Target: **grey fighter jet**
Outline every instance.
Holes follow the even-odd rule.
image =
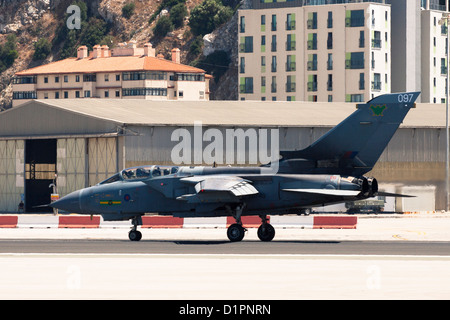
[[[105,221],[122,220],[132,220],[132,227],[128,238],[133,241],[139,241],[142,235],[137,229],[137,225],[142,225],[142,216],[146,213],[153,213],[178,217],[206,217],[231,216],[236,220],[227,230],[229,241],[241,241],[244,237],[245,231],[240,218],[246,215],[260,215],[261,223],[257,233],[260,240],[271,241],[275,235],[275,230],[268,222],[267,215],[299,214],[313,207],[371,198],[378,195],[393,196],[402,196],[378,191],[377,179],[363,176],[372,169],[387,145],[419,95],[419,91],[407,93],[388,94],[377,97],[364,104],[357,105],[357,110],[342,122],[307,148],[296,151],[282,151],[277,164],[278,173],[270,172],[271,163],[260,167],[180,167],[176,166],[166,167],[153,165],[125,169],[95,186],[76,191],[52,203],[51,207],[73,213],[88,214],[100,214]]]

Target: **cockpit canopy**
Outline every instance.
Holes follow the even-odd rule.
[[[125,169],[100,183],[100,185],[112,183],[118,181],[123,181],[144,180],[152,178],[174,174],[178,172],[179,168],[178,166],[158,166],[152,165],[154,166],[144,166],[129,168]]]

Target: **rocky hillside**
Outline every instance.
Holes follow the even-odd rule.
[[[12,90],[11,80],[14,73],[28,68],[76,55],[76,48],[80,45],[92,46],[99,43],[114,47],[117,43],[135,40],[141,46],[147,42],[151,42],[158,52],[169,58],[171,49],[177,47],[181,49],[181,63],[203,67],[216,76],[217,81],[211,81],[211,99],[224,100],[237,99],[237,45],[237,15],[235,11],[240,4],[238,0],[96,0],[92,1],[82,0],[0,0],[0,110],[11,108]],[[199,14],[212,15],[206,10],[213,10],[220,8],[213,19],[220,24],[201,31],[201,26],[208,24],[200,22],[200,28],[191,28],[190,19],[198,19]],[[72,3],[81,8],[81,28],[77,30],[69,30],[66,25],[73,12],[66,13],[67,9]],[[207,59],[207,55],[219,52],[225,55],[213,55],[224,61]],[[163,25],[162,20],[170,21],[166,29],[158,28]],[[211,4],[205,5],[207,1],[216,3]]]

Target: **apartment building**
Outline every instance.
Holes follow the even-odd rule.
[[[422,1],[421,14],[421,52],[422,56],[421,63],[421,89],[422,93],[421,102],[434,103],[446,103],[448,57],[448,45],[447,40],[448,26],[447,22],[440,23],[443,13],[448,12],[448,0],[446,1]]]
[[[366,101],[375,96],[391,91],[391,52],[390,48],[391,36],[391,7],[383,1],[325,1],[315,1],[299,0],[284,2],[274,2],[253,0],[253,9],[239,10],[239,100],[313,101],[326,102],[355,102]]]
[[[121,44],[111,50],[106,46],[95,45],[91,53],[86,46],[78,47],[77,58],[70,58],[29,69],[16,73],[13,79],[13,108],[33,99],[82,99],[87,98],[120,99],[173,100],[193,101],[198,100],[209,100],[209,81],[212,76],[206,75],[204,70],[180,64],[180,49],[172,49],[172,60],[167,60],[161,55],[156,56],[151,44],[145,44],[143,48],[137,48],[135,41],[127,44]]]

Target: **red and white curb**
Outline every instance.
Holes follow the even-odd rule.
[[[0,228],[108,228],[131,227],[131,221],[104,221],[100,215],[91,216],[87,215],[34,215],[20,214],[18,215],[0,215]],[[340,215],[336,216],[331,216],[313,215],[311,216],[276,216],[270,217],[270,222],[274,227],[289,228],[318,229],[356,229],[357,223],[357,217]],[[234,223],[234,219],[230,217],[196,218],[179,218],[167,216],[142,216],[143,223],[142,228],[225,228]],[[260,226],[262,220],[257,216],[244,216],[242,219],[243,226],[247,228],[256,228]]]

